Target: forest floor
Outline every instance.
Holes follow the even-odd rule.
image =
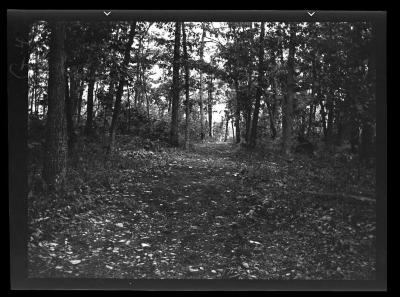
[[[339,197],[329,197],[306,194],[307,191],[351,194],[374,197],[375,177],[364,173],[362,177],[355,177],[355,171],[344,168],[346,162],[333,163],[332,158],[325,161],[300,155],[289,161],[273,153],[265,155],[246,151],[232,144],[219,142],[195,144],[189,152],[177,149],[165,149],[161,152],[135,148],[130,141],[121,142],[113,157],[105,161],[96,159],[97,155],[89,151],[75,160],[75,170],[69,170],[69,181],[75,188],[62,196],[52,195],[46,198],[31,189],[29,208],[29,277],[141,278],[206,279],[234,278],[242,279],[375,279],[375,203]]]

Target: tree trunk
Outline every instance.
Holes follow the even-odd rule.
[[[327,107],[327,126],[326,131],[325,142],[329,144],[332,142],[333,129],[334,111],[334,102],[333,93],[331,89],[330,88],[328,95],[326,107]]]
[[[253,117],[250,140],[250,147],[256,147],[257,131],[258,119],[259,113],[260,103],[262,91],[263,79],[263,74],[264,52],[264,44],[263,46],[264,38],[264,33],[265,31],[264,26],[264,22],[261,22],[261,28],[260,39],[259,52],[258,59],[259,57],[258,72],[258,80],[256,98],[255,106],[253,116]]]
[[[82,100],[84,88],[84,81],[82,81],[80,86],[79,89],[78,103],[77,112],[77,120],[78,128],[80,123],[81,118],[81,114]]]
[[[45,154],[43,170],[43,177],[47,184],[51,188],[56,188],[64,183],[66,172],[67,151],[66,140],[65,105],[65,49],[64,45],[65,35],[65,24],[62,22],[51,23],[51,35],[49,61],[48,104],[48,116],[46,126],[47,131],[45,149]]]
[[[200,70],[200,92],[199,96],[200,102],[199,101],[200,115],[200,137],[202,141],[203,141],[205,137],[204,128],[204,116],[203,97],[203,72],[204,71]],[[200,49],[200,60],[202,64],[204,61],[204,40],[206,33],[204,23],[202,23],[202,35]]]
[[[183,21],[182,26],[182,32],[183,50],[185,65],[185,93],[186,97],[185,106],[186,121],[185,136],[185,149],[189,151],[189,144],[190,122],[190,113],[189,92],[189,70],[188,57],[186,41],[185,23]]]
[[[70,81],[69,95],[71,103],[71,109],[73,125],[72,128],[76,127],[77,121],[77,111],[79,92],[79,88],[78,75],[78,71],[77,67],[73,65],[73,66],[70,67],[69,77]]]
[[[129,134],[130,131],[130,124],[131,110],[130,93],[129,87],[128,85],[127,92],[127,100],[128,104],[127,117],[127,128]]]
[[[213,109],[212,111],[213,103],[212,93],[213,91],[213,85],[212,78],[210,75],[209,83],[207,108],[208,114],[209,135],[210,139],[213,135],[212,130],[213,125],[212,121]]]
[[[115,144],[115,136],[118,119],[121,107],[121,99],[122,97],[124,84],[126,83],[125,78],[125,73],[121,73],[118,88],[116,93],[116,97],[115,102],[113,113],[112,120],[109,133],[109,143],[108,152],[111,153],[113,152]],[[130,53],[133,42],[133,40],[135,33],[136,25],[136,21],[131,24],[129,36],[128,41],[126,45],[122,67],[124,69],[128,68],[130,57]]]
[[[172,94],[172,101],[171,120],[170,143],[174,146],[179,146],[179,136],[178,132],[179,122],[179,84],[180,52],[180,26],[181,26],[180,22],[175,22],[175,37],[174,48],[173,67],[173,71]]]
[[[142,77],[143,81],[143,93],[145,97],[146,103],[146,109],[147,119],[150,123],[150,103],[149,98],[147,92],[147,85],[146,81],[145,70],[143,69]]]
[[[271,98],[270,96],[267,101],[266,101],[269,114],[270,125],[271,133],[271,139],[275,139],[277,134],[276,123],[275,125],[276,116],[277,96],[277,84],[276,77],[273,77],[271,82],[273,94]],[[272,51],[271,58],[271,62],[274,68],[276,65],[276,57],[274,51]],[[270,97],[272,102],[269,101]]]
[[[141,80],[141,76],[140,65],[141,65],[140,61],[140,57],[142,45],[142,38],[139,39],[139,44],[136,57],[137,60],[136,73],[135,89],[134,106],[135,110],[138,106],[138,103],[140,99],[140,92]]]
[[[316,99],[315,101],[316,91],[316,83],[317,79],[316,70],[316,66],[315,57],[312,61],[312,79],[313,81],[311,95],[313,99],[310,105],[309,116],[308,123],[307,136],[310,136],[311,132],[313,132],[313,128],[315,117],[316,103],[315,105]]]
[[[321,87],[319,87],[318,91],[318,95],[320,106],[320,111],[322,127],[324,138],[325,140],[327,136],[326,113],[325,108],[323,101],[321,89]]]
[[[245,138],[246,146],[249,142],[251,125],[251,115],[252,107],[251,88],[252,83],[251,78],[251,73],[249,70],[248,76],[247,95],[247,99],[245,102],[245,110],[244,108],[245,114],[244,112],[245,120]]]
[[[292,117],[293,109],[294,89],[295,85],[294,78],[294,68],[295,46],[295,40],[294,40],[296,33],[296,29],[294,24],[290,24],[290,29],[289,50],[287,66],[288,64],[287,89],[287,93],[285,97],[285,102],[283,111],[284,115],[282,125],[283,123],[283,147],[282,147],[284,155],[290,155],[291,142],[292,130]]]
[[[90,72],[89,75],[88,89],[87,102],[87,117],[85,130],[85,134],[88,136],[92,134],[93,113],[94,101],[94,96],[93,91],[94,93],[95,75],[95,71],[94,66],[91,66]]]
[[[66,119],[67,135],[68,145],[69,151],[72,151],[75,140],[75,134],[73,126],[72,108],[72,104],[70,96],[68,80],[68,72],[66,67],[64,65],[65,71],[65,85],[65,91],[64,95],[65,99],[65,109]]]
[[[240,133],[240,107],[239,90],[239,86],[237,78],[235,81],[236,103],[235,114],[235,119],[236,137],[236,143],[240,143],[241,138]]]
[[[229,116],[229,115],[226,111],[226,115],[225,119],[226,117],[225,129],[225,133],[224,142],[228,141],[227,140],[228,132]]]

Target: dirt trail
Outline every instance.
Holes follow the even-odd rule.
[[[111,185],[109,191],[90,196],[90,202],[71,219],[57,217],[58,223],[65,226],[65,231],[53,233],[52,239],[32,248],[32,254],[38,253],[38,249],[46,249],[52,258],[51,265],[45,256],[34,258],[31,264],[31,275],[70,277],[162,278],[182,278],[305,279],[320,278],[341,279],[370,277],[373,272],[373,253],[371,240],[360,239],[352,248],[358,249],[358,253],[348,253],[345,240],[354,240],[354,234],[340,211],[328,206],[322,207],[312,205],[299,197],[288,200],[287,189],[276,186],[273,179],[257,183],[244,179],[243,164],[244,160],[237,157],[231,143],[206,143],[197,145],[191,152],[173,151],[161,154],[149,152],[133,156],[121,153],[126,165],[123,169],[123,180]],[[270,170],[279,176],[285,168],[272,162]],[[343,258],[347,258],[345,263],[332,264]],[[321,276],[321,270],[327,271]]]

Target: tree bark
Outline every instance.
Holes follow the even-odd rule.
[[[294,100],[294,88],[295,84],[294,79],[294,68],[295,46],[295,41],[296,29],[294,24],[290,24],[289,52],[287,66],[288,66],[287,87],[287,93],[285,97],[285,102],[283,112],[284,112],[283,123],[283,144],[282,148],[285,155],[290,155],[291,144],[292,128],[293,98]]]
[[[183,21],[182,26],[182,34],[183,46],[183,50],[185,65],[185,93],[186,97],[185,106],[186,121],[185,136],[185,149],[189,151],[189,144],[190,122],[190,113],[189,92],[189,70],[188,57],[186,41],[185,23]]]
[[[228,132],[229,116],[229,113],[227,112],[225,112],[225,121],[226,119],[225,128],[225,133],[224,142],[228,141],[227,140]]]
[[[121,73],[120,76],[119,84],[117,89],[115,102],[110,130],[109,135],[109,143],[108,152],[111,153],[113,152],[115,144],[115,136],[118,119],[121,107],[121,100],[124,86],[126,82],[125,77],[126,73]],[[122,65],[122,69],[126,70],[129,64],[130,58],[130,53],[133,42],[134,37],[136,28],[136,21],[131,24],[130,31],[124,54],[124,57]]]
[[[249,71],[248,76],[247,95],[247,99],[248,100],[244,101],[245,105],[244,111],[245,121],[245,142],[247,146],[249,143],[250,134],[251,124],[251,115],[252,107],[251,88],[252,83],[251,78],[251,71]]]
[[[204,71],[200,70],[200,92],[199,96],[200,102],[199,101],[200,115],[200,137],[202,141],[203,141],[205,137],[204,128],[204,116],[203,97],[203,72]],[[206,33],[204,23],[202,23],[202,35],[200,49],[200,60],[202,64],[204,61],[204,40]]]
[[[240,105],[239,92],[239,88],[238,79],[236,79],[235,82],[236,103],[235,114],[235,119],[236,137],[236,143],[240,143],[241,139],[240,132]]]
[[[181,26],[180,22],[175,22],[175,39],[174,46],[173,69],[173,74],[172,91],[171,122],[170,141],[171,145],[175,146],[179,146],[179,134],[178,130],[179,124],[179,84],[180,52],[180,26]]]
[[[77,123],[79,129],[79,127],[81,116],[82,100],[84,88],[84,81],[81,81],[81,83],[79,87],[78,105],[77,110]]]
[[[325,142],[329,144],[331,144],[332,141],[333,131],[334,109],[334,103],[333,92],[331,88],[329,90],[326,107],[327,109],[327,125],[325,138]]]
[[[73,126],[72,108],[72,104],[70,96],[69,86],[68,79],[68,74],[67,67],[64,66],[65,72],[64,71],[65,82],[64,87],[65,85],[65,91],[64,95],[65,99],[65,112],[66,118],[67,136],[67,140],[69,151],[72,151],[75,140],[75,132]]]
[[[95,78],[95,70],[94,66],[91,66],[89,74],[88,90],[87,101],[87,117],[85,130],[85,134],[89,137],[92,133],[93,117],[94,97],[93,95],[94,90]]]
[[[64,183],[66,172],[67,149],[66,140],[65,106],[65,48],[64,44],[65,36],[65,23],[61,22],[51,22],[51,35],[49,61],[48,104],[48,116],[46,126],[47,131],[45,149],[45,156],[43,170],[43,177],[47,184],[51,188],[56,188]]]
[[[73,125],[72,128],[73,130],[77,123],[77,111],[79,92],[78,71],[78,70],[77,66],[73,65],[70,67],[69,78],[70,82],[69,91],[69,95],[71,103],[71,109]]]
[[[128,85],[127,92],[127,100],[128,104],[127,117],[127,128],[129,134],[130,131],[130,124],[131,110],[130,93],[129,87]]]
[[[327,136],[326,113],[325,108],[323,101],[322,92],[321,87],[320,86],[318,89],[318,95],[320,106],[320,111],[322,127],[324,138],[325,140]]]
[[[212,111],[213,104],[213,100],[212,95],[213,87],[212,78],[210,75],[209,83],[207,108],[208,114],[209,135],[210,139],[213,135],[212,130],[213,125],[212,121],[213,109]]]
[[[264,22],[261,22],[261,28],[260,39],[259,52],[258,59],[259,57],[258,72],[258,80],[256,98],[255,107],[254,109],[252,125],[250,139],[250,147],[254,148],[256,146],[257,132],[258,119],[259,113],[260,103],[262,91],[263,79],[263,74],[264,52],[264,44],[263,46],[264,38],[264,34],[265,30],[264,26]]]

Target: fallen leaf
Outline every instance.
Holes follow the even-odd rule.
[[[193,273],[196,272],[200,271],[199,270],[195,268],[192,268],[190,265],[189,267],[189,271]]]

